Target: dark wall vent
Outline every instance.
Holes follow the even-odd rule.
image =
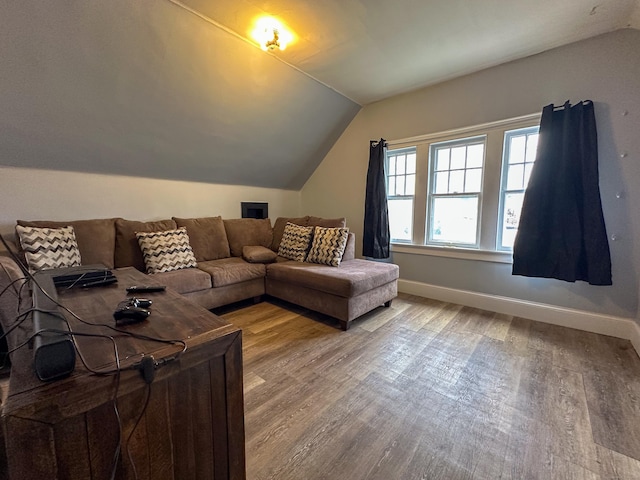
[[[264,202],[241,202],[242,218],[250,218],[263,219],[268,218],[268,203]]]

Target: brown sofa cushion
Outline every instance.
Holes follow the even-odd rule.
[[[246,281],[265,277],[265,265],[245,262],[242,258],[232,257],[231,258],[208,261],[199,263],[198,268],[210,274],[213,287],[220,287],[240,283]]]
[[[83,265],[101,264],[108,268],[114,268],[116,239],[115,218],[101,219],[66,221],[30,221],[18,220],[17,225],[44,228],[58,228],[68,226],[73,226]]]
[[[243,247],[247,245],[270,247],[273,235],[270,219],[256,219],[244,218],[242,219],[228,219],[223,220],[230,248],[231,255],[235,257],[241,257]]]
[[[230,257],[230,250],[224,223],[221,217],[215,217],[189,218],[179,218],[173,217],[173,219],[179,227],[186,227],[192,248],[198,262]]]
[[[244,246],[243,249],[242,258],[246,261],[250,263],[271,263],[276,260],[277,254],[270,249],[266,247],[260,246]]]
[[[293,218],[281,217],[277,218],[273,227],[273,237],[272,241],[271,248],[274,252],[278,252],[279,248],[285,228],[287,223],[291,223],[302,226],[308,226],[309,215],[304,217]]]
[[[307,225],[310,226],[315,226],[329,228],[342,228],[346,227],[346,220],[343,216],[342,218],[327,219],[319,217],[310,216]]]
[[[156,281],[171,288],[181,294],[189,293],[208,289],[212,287],[211,277],[208,273],[196,268],[190,268],[159,273],[149,275]]]
[[[397,279],[399,274],[399,267],[394,264],[356,259],[344,262],[337,267],[331,267],[327,265],[323,265],[290,261],[271,264],[267,266],[267,278],[297,285],[347,298],[353,297]]]
[[[176,222],[170,219],[148,222],[132,221],[119,218],[115,222],[116,229],[115,254],[115,267],[118,268],[132,266],[141,271],[145,272],[145,265],[135,232],[150,232],[172,230],[177,228]]]
[[[355,259],[355,235],[353,232],[349,232],[348,238],[344,253],[342,259],[343,262]]]

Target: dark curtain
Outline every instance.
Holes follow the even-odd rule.
[[[370,141],[370,155],[367,175],[363,243],[363,256],[373,258],[380,259],[389,257],[390,237],[387,200],[386,193],[386,183],[384,166],[385,162],[385,154],[384,149],[386,145],[384,138],[379,141]]]
[[[586,281],[593,285],[611,285],[611,260],[601,202],[599,187],[597,136],[593,102],[585,101],[573,106],[568,102],[562,107],[556,109],[552,103],[543,109],[537,154],[528,186],[525,193],[518,231],[513,250],[513,274],[534,277],[554,278],[571,282],[578,280]]]

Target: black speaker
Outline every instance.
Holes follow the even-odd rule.
[[[44,273],[38,273],[33,276],[38,284],[32,283],[33,311],[33,328],[35,336],[33,344],[34,354],[34,366],[38,378],[43,381],[50,381],[66,377],[72,373],[75,366],[76,352],[71,336],[66,334],[43,331],[47,330],[70,331],[67,323],[63,318],[56,303],[57,294],[52,277]]]

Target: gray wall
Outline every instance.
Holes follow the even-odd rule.
[[[302,190],[302,208],[305,213],[327,216],[346,215],[348,224],[360,240],[358,247],[361,253],[362,228],[369,140],[382,137],[391,140],[432,133],[540,112],[545,104],[590,99],[595,102],[598,129],[601,193],[608,233],[619,239],[610,243],[613,265],[613,287],[595,287],[579,282],[574,284],[553,280],[512,277],[509,264],[395,253],[392,260],[400,266],[401,278],[436,285],[627,317],[636,317],[638,313],[638,275],[640,263],[640,83],[640,30],[626,29],[583,41],[447,82],[366,106],[350,124]],[[622,192],[622,198],[616,199],[617,192]]]
[[[167,0],[13,0],[0,2],[0,165],[185,180],[299,190],[360,107],[351,101],[246,42]]]

